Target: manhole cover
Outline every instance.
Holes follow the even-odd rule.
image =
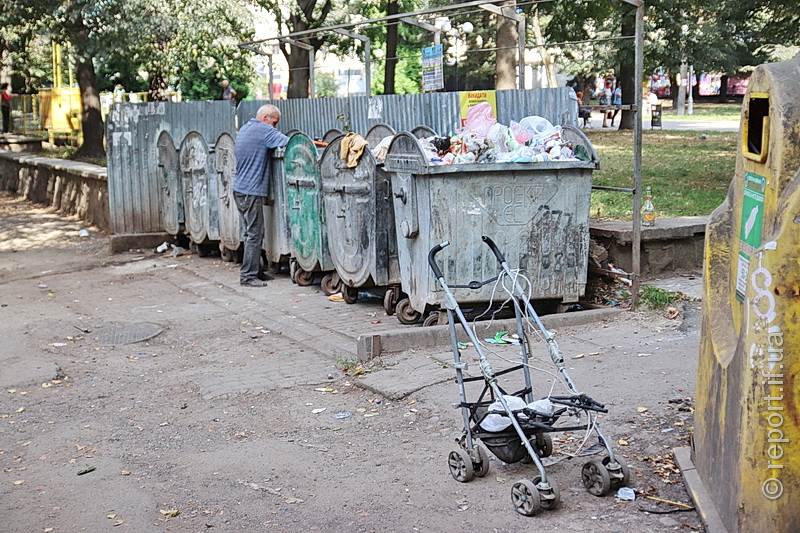
[[[163,329],[160,325],[151,323],[135,323],[131,324],[121,324],[100,329],[95,331],[95,339],[97,343],[105,345],[121,345],[139,342],[150,339],[161,333]]]

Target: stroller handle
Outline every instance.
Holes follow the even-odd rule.
[[[497,259],[501,264],[506,261],[502,253],[491,238],[487,236],[481,236],[482,240],[488,245]]]
[[[430,251],[428,255],[428,259],[429,265],[433,272],[437,280],[441,279],[443,275],[435,259],[435,255],[441,251],[445,247],[449,246],[449,241],[445,241],[440,244],[435,245]]]

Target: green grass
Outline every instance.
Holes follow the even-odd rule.
[[[735,121],[740,120],[742,106],[741,103],[728,103],[724,104],[714,103],[693,103],[693,115],[678,115],[676,110],[671,108],[671,100],[662,101],[662,111],[664,119],[692,120]],[[689,108],[685,106],[685,111]]]
[[[698,131],[657,131],[645,130],[643,134],[642,163],[642,188],[650,185],[657,218],[710,214],[724,199],[734,174],[738,136],[738,132],[707,132],[707,139],[701,139]],[[593,173],[593,185],[633,188],[633,131],[585,130],[600,158],[600,168]],[[632,195],[624,192],[592,191],[591,216],[597,218],[632,219]]]
[[[640,301],[645,304],[651,309],[656,310],[660,310],[664,309],[670,304],[681,299],[681,293],[673,292],[652,286],[645,285],[641,287],[640,296]]]

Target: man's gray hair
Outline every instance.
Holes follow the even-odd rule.
[[[256,114],[256,119],[260,120],[265,117],[280,118],[281,113],[279,109],[275,106],[271,104],[266,104],[261,106],[258,110]]]

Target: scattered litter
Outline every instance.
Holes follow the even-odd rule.
[[[343,419],[348,418],[352,416],[350,412],[339,412],[334,414],[333,417],[335,419]]]
[[[577,355],[573,357],[571,358],[573,359],[581,359],[585,357],[585,354],[582,353]]]
[[[57,342],[53,343],[48,344],[51,346],[58,347],[62,347],[67,345],[67,343]]]
[[[322,408],[316,408],[311,411],[313,415],[314,414],[318,414],[323,412],[328,408],[324,408],[324,407]]]
[[[90,236],[89,231],[85,229],[81,229],[78,233],[79,237],[85,238]]]
[[[342,293],[336,293],[329,296],[328,295],[328,300],[334,302],[343,302],[344,300],[341,294]]]
[[[41,283],[36,286],[39,288],[48,288],[48,285],[43,283]]]
[[[170,243],[169,243],[165,241],[154,250],[158,253],[162,253],[166,251],[170,248]]]
[[[180,514],[180,510],[173,508],[174,509],[162,510],[158,511],[163,515],[169,517],[176,517]]]
[[[636,497],[634,489],[627,487],[621,487],[617,492],[615,496],[621,500],[628,501],[634,501]]]
[[[518,335],[515,334],[511,335],[506,331],[502,331],[495,334],[494,338],[489,338],[483,339],[487,342],[493,344],[518,344],[520,343]]]
[[[637,410],[638,413],[644,413],[648,411],[648,408],[644,407],[638,407]]]
[[[191,254],[191,251],[181,247],[171,244],[172,252],[171,250],[170,256],[174,258],[179,256]]]
[[[87,474],[96,470],[96,467],[92,466],[78,472],[77,475],[79,476]]]

